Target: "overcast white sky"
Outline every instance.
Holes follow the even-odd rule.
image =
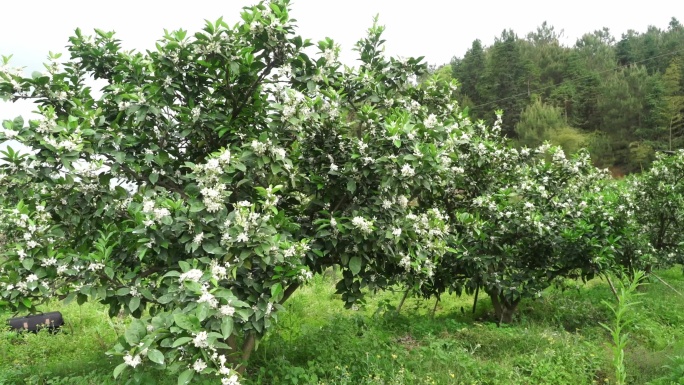
[[[570,45],[584,33],[608,26],[616,38],[629,29],[644,32],[649,24],[665,29],[672,16],[684,20],[684,8],[679,1],[654,0],[636,3],[613,0],[575,0],[571,2],[524,0],[512,1],[490,0],[468,1],[427,0],[413,1],[381,0],[292,0],[292,17],[298,20],[299,34],[315,41],[328,36],[340,43],[343,49],[342,62],[353,65],[354,58],[351,48],[371,24],[373,15],[379,14],[381,24],[386,26],[387,53],[391,55],[422,56],[431,64],[445,64],[454,56],[462,56],[475,38],[488,45],[506,28],[510,28],[523,37],[545,21],[559,30],[565,30],[564,44]],[[3,2],[0,24],[0,55],[14,54],[13,65],[27,67],[28,71],[41,70],[48,51],[63,52],[68,38],[77,26],[89,33],[94,28],[116,31],[125,48],[145,49],[154,47],[154,43],[163,33],[164,28],[197,30],[202,27],[204,19],[214,20],[221,16],[232,25],[238,20],[241,7],[254,4],[256,0],[210,0],[178,1],[118,0],[110,1],[80,0],[28,0]],[[32,107],[0,102],[0,120],[30,112]]]

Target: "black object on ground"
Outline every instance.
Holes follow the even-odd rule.
[[[25,317],[12,318],[7,321],[11,329],[17,331],[25,331],[36,332],[41,329],[47,329],[52,332],[58,330],[64,323],[64,322],[61,312],[51,312],[47,313],[43,313],[25,316]]]

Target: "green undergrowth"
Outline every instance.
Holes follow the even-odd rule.
[[[400,314],[395,311],[402,292],[370,294],[367,305],[355,310],[344,309],[329,278],[319,276],[286,303],[287,312],[282,314],[277,330],[261,341],[250,363],[244,384],[515,384],[612,384],[610,335],[598,324],[610,322],[610,312],[601,301],[615,301],[607,283],[597,279],[583,285],[570,281],[544,292],[541,298],[521,304],[514,324],[500,327],[491,319],[492,308],[486,296],[480,296],[476,312],[472,313],[473,297],[442,297],[432,317],[435,299],[408,298]],[[105,308],[96,304],[70,305],[52,304],[43,310],[61,310],[67,323],[62,331],[54,335],[44,333],[19,335],[8,331],[0,331],[0,385],[19,384],[176,384],[175,378],[149,366],[140,371],[136,380],[114,380],[111,373],[120,361],[104,355],[128,322],[123,318],[108,319]],[[630,330],[625,356],[629,384],[678,384],[684,373],[684,297],[674,291],[684,292],[684,278],[680,267],[656,273],[673,288],[653,278],[644,290],[636,309],[637,323]],[[218,379],[208,376],[200,379],[199,384],[214,384]],[[8,317],[0,314],[2,323]]]

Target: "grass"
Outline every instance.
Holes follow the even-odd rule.
[[[551,288],[539,299],[522,303],[513,326],[498,327],[491,320],[491,303],[481,296],[476,314],[471,314],[472,297],[445,296],[439,303],[434,318],[430,314],[436,300],[408,299],[400,315],[390,309],[400,301],[401,293],[379,293],[370,297],[367,305],[359,310],[345,310],[334,290],[332,281],[317,276],[312,284],[302,289],[290,299],[276,329],[261,342],[250,363],[245,384],[475,384],[487,385],[546,384],[608,384],[613,382],[611,360],[610,335],[598,324],[610,322],[610,313],[601,300],[615,301],[605,282],[596,279],[581,287],[570,281],[561,289]],[[96,304],[62,306],[55,304],[44,310],[60,310],[68,324],[60,333],[53,335],[43,333],[19,335],[8,331],[0,332],[0,385],[19,384],[176,384],[176,379],[148,366],[140,372],[136,381],[114,380],[111,374],[118,362],[103,354],[125,328],[125,319],[109,319],[104,308]],[[630,337],[625,354],[628,383],[642,385],[654,380],[657,385],[676,383],[684,372],[684,358],[674,362],[671,357],[684,357],[684,299],[655,279],[646,289],[636,308],[637,324],[629,330]],[[657,272],[659,276],[680,292],[684,292],[684,277],[680,268]],[[215,384],[217,378],[205,377],[196,383]],[[655,381],[663,376],[670,376],[668,380]],[[9,315],[0,315],[1,323]]]

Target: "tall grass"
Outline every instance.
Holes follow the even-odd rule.
[[[366,306],[356,310],[345,310],[334,290],[334,282],[329,278],[318,276],[289,300],[276,330],[261,342],[250,363],[244,384],[469,384],[511,385],[534,384],[615,384],[617,379],[613,368],[611,335],[599,325],[610,323],[615,317],[601,302],[615,300],[605,281],[595,280],[582,287],[570,281],[561,288],[550,288],[540,299],[521,303],[517,323],[497,328],[489,300],[480,297],[476,314],[471,314],[472,297],[444,296],[437,306],[435,317],[431,316],[434,300],[407,299],[400,314],[392,310],[401,300],[402,292],[377,294],[370,297]],[[124,318],[109,319],[104,308],[96,304],[62,306],[56,302],[43,310],[61,310],[68,324],[59,334],[51,335],[42,333],[20,335],[7,331],[0,332],[0,385],[19,384],[175,384],[176,380],[146,363],[137,378],[114,380],[110,374],[119,361],[106,356],[105,352],[123,331],[128,320]],[[642,385],[673,373],[664,365],[678,366],[670,357],[684,356],[684,301],[663,284],[654,281],[632,310],[639,314],[639,322],[632,326],[629,340],[625,342],[623,361],[626,372],[626,383]],[[684,279],[680,268],[660,272],[659,276],[679,291],[684,291]],[[199,384],[215,384],[217,378],[206,376],[200,378]],[[0,314],[0,323],[10,316]]]

